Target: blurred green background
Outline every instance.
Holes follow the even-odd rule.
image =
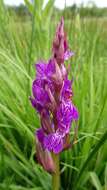
[[[0,190],[51,190],[51,175],[47,174],[36,161],[35,154],[36,153],[34,132],[40,125],[38,116],[32,108],[29,99],[31,92],[32,81],[35,76],[35,68],[34,66],[37,60],[41,59],[48,60],[51,56],[51,46],[57,24],[62,16],[64,16],[65,22],[65,30],[67,34],[70,47],[75,53],[75,56],[68,62],[65,64],[71,63],[70,77],[74,79],[73,87],[74,95],[73,100],[78,108],[80,114],[79,121],[79,128],[77,142],[73,147],[73,148],[61,153],[60,161],[61,175],[61,190],[107,190],[107,106],[107,24],[107,9],[105,8],[101,9],[94,6],[92,8],[84,7],[77,8],[75,4],[71,7],[60,10],[54,7],[54,0],[49,0],[49,1],[43,10],[43,0],[35,0],[32,5],[29,0],[25,0],[25,7],[23,4],[19,7],[9,7],[5,6],[2,0],[0,0]],[[73,139],[74,129],[72,127],[71,135],[71,139]]]

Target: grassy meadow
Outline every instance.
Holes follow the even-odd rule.
[[[0,3],[0,190],[51,190],[51,176],[43,170],[36,160],[35,153],[35,131],[40,125],[38,116],[30,104],[29,97],[31,94],[31,89],[32,81],[35,76],[35,63],[40,59],[48,60],[51,56],[51,46],[55,31],[55,28],[60,18],[57,14],[52,18],[53,5],[53,1],[51,0],[47,5],[43,11],[42,8],[42,1],[35,1],[37,4],[33,6],[26,1],[26,5],[31,13],[31,19],[24,21],[18,20],[14,13],[10,15],[6,8],[1,0]],[[75,53],[75,55],[69,62],[71,65],[70,77],[74,79],[73,87],[74,95],[73,99],[79,111],[78,136],[76,143],[72,148],[62,153],[60,158],[61,178],[61,190],[107,190],[107,18],[80,18],[79,13],[78,13],[72,18],[68,20],[65,14],[65,30],[68,36],[70,47]],[[74,125],[71,131],[71,140],[73,139],[74,129]]]

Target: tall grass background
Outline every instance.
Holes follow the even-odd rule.
[[[0,0],[0,190],[51,190],[51,175],[47,174],[37,163],[35,155],[35,138],[34,134],[36,129],[40,126],[39,119],[37,113],[33,110],[29,101],[29,97],[31,94],[31,85],[35,75],[35,68],[34,66],[37,60],[42,59],[47,60],[51,55],[51,46],[53,37],[55,32],[55,28],[60,18],[56,14],[53,18],[52,15],[54,1],[50,0],[43,10],[43,1],[35,0],[33,4],[30,4],[28,0],[25,1],[31,15],[31,20],[24,22],[18,21],[14,12],[10,15],[2,0]],[[81,19],[78,12],[77,12],[73,18],[67,19],[66,14],[62,14],[65,19],[65,29],[68,36],[70,47],[75,53],[75,56],[69,62],[71,65],[70,77],[74,78],[73,87],[74,95],[73,99],[79,111],[78,136],[76,143],[72,148],[62,153],[60,158],[61,176],[61,190],[107,190],[107,108],[107,41],[107,19],[85,19]],[[71,139],[73,139],[74,131],[74,125],[71,131]]]

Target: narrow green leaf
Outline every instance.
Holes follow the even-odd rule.
[[[92,181],[93,186],[97,189],[95,190],[102,190],[102,186],[98,177],[95,172],[90,172],[90,176]]]
[[[33,10],[33,6],[30,2],[29,0],[24,0],[25,3],[28,8],[28,9],[32,14]]]
[[[102,145],[106,142],[107,138],[107,131],[106,131],[98,142],[90,153],[88,157],[82,166],[77,177],[76,181],[78,181],[78,183],[76,183],[76,186],[80,185],[79,184],[79,182],[83,174],[89,165],[94,156],[98,151]]]
[[[43,21],[45,21],[45,24],[48,24],[50,17],[51,19],[51,15],[53,8],[53,7],[55,0],[49,0],[45,7],[43,11]]]
[[[105,173],[105,190],[107,189],[107,164],[106,162]]]

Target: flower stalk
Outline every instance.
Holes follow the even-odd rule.
[[[52,175],[52,190],[59,190],[60,186],[60,172],[59,159],[59,154],[55,154],[53,153],[52,155],[55,166],[55,171]]]

